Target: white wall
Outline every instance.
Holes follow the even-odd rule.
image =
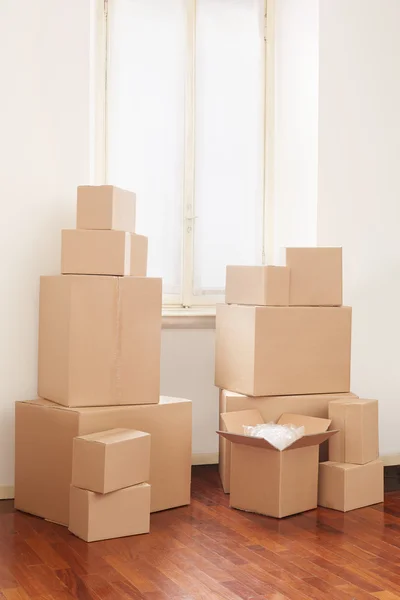
[[[342,245],[344,250],[344,299],[353,309],[352,389],[361,396],[378,398],[380,402],[380,449],[382,456],[400,454],[399,418],[400,376],[398,341],[400,337],[400,235],[400,37],[397,32],[400,19],[400,1],[394,0],[278,0],[276,31],[277,54],[276,75],[277,103],[282,111],[276,122],[276,176],[281,182],[276,189],[276,202],[282,202],[278,232],[281,239],[311,244],[316,235],[319,245]]]
[[[0,186],[3,227],[0,238],[0,270],[2,277],[2,294],[0,298],[0,353],[1,375],[0,402],[0,498],[13,484],[13,452],[14,404],[17,399],[35,398],[37,385],[37,336],[39,275],[59,273],[60,255],[60,229],[74,226],[76,186],[89,181],[91,148],[90,129],[93,123],[90,117],[90,2],[81,0],[3,0],[1,7],[0,32],[1,45],[0,64],[2,91],[0,98]],[[188,331],[164,330],[162,337],[162,393],[194,399],[194,452],[203,456],[217,451],[216,431],[218,410],[217,393],[212,384],[214,368],[214,333],[210,330]]]
[[[316,245],[317,185],[316,179],[318,143],[318,15],[319,11],[318,0],[276,0],[275,5],[275,129],[274,133],[275,145],[275,178],[274,211],[275,215],[274,248],[274,258],[279,260],[279,249],[285,246]]]
[[[61,227],[73,226],[75,189],[79,182],[87,181],[89,175],[89,3],[81,0],[39,0],[32,2],[24,0],[3,0],[1,4],[0,32],[1,46],[0,61],[1,83],[0,106],[0,183],[2,222],[0,241],[0,267],[2,286],[0,301],[0,353],[1,375],[0,400],[0,486],[13,483],[13,424],[14,400],[36,396],[38,292],[39,275],[59,272]]]
[[[165,329],[162,333],[161,382],[161,393],[165,395],[188,398],[193,401],[193,459],[195,463],[200,464],[216,460],[216,454],[218,450],[218,440],[215,432],[218,428],[219,403],[217,390],[213,384],[214,379],[215,331],[210,329],[188,330],[179,330]]]
[[[400,19],[400,2],[396,0],[320,0],[319,169],[318,243],[330,245],[344,245],[344,286],[345,302],[353,306],[353,352],[352,379],[353,389],[361,395],[378,398],[380,402],[380,448],[383,455],[400,453],[399,419],[400,413],[400,241],[400,38],[398,30]]]

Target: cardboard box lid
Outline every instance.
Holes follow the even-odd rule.
[[[345,405],[350,404],[363,405],[378,404],[378,400],[374,399],[365,399],[357,397],[342,397],[344,398],[339,398],[335,400],[332,400],[332,403],[339,405]]]
[[[263,438],[250,437],[243,434],[243,426],[254,426],[258,424],[262,424],[264,421],[259,411],[255,410],[247,410],[228,413],[222,413],[221,418],[227,430],[226,432],[222,431],[217,431],[218,435],[234,443],[272,450],[279,452],[279,450]],[[337,430],[331,431],[327,431],[330,425],[331,421],[327,419],[291,414],[287,413],[282,415],[278,421],[278,424],[292,424],[298,427],[304,426],[306,433],[303,437],[295,441],[282,451],[312,446],[319,445],[337,433]]]
[[[15,403],[18,405],[39,406],[51,410],[82,414],[91,414],[108,412],[110,409],[123,411],[126,407],[133,406],[139,407],[144,406],[157,406],[157,404],[141,405],[122,405],[100,406],[76,407],[70,407],[54,403],[54,402],[39,397],[31,400],[19,400]],[[192,401],[188,399],[176,397],[160,396],[159,404],[163,405],[168,404],[175,404],[182,403],[191,404]]]
[[[96,443],[101,444],[107,446],[117,443],[123,442],[151,435],[148,433],[131,429],[117,428],[111,430],[103,431],[98,433],[94,433],[83,436],[80,436],[76,439],[82,440],[86,442]]]
[[[220,431],[216,432],[222,437],[233,443],[250,446],[271,450],[278,452],[280,452],[280,450],[276,448],[264,439],[260,438],[246,436],[242,434],[237,434]],[[321,444],[338,432],[338,430],[328,431],[323,433],[306,435],[294,442],[282,451],[284,451],[307,447]]]

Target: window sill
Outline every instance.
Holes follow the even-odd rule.
[[[163,307],[162,318],[162,329],[215,329],[215,316],[216,312],[215,307],[205,307],[181,308]]]

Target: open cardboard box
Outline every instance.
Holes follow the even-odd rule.
[[[234,508],[280,518],[316,508],[318,497],[318,479],[319,445],[334,435],[338,431],[328,431],[331,421],[327,419],[285,413],[278,419],[277,424],[291,424],[297,427],[304,426],[306,434],[282,451],[277,450],[273,445],[261,438],[250,437],[243,434],[243,426],[254,426],[265,422],[257,409],[220,414],[227,431],[217,431],[218,434],[232,443],[231,468],[230,506]]]

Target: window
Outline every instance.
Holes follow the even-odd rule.
[[[106,182],[136,191],[137,197],[137,231],[149,236],[149,275],[162,276],[164,284],[164,304],[185,307],[211,306],[223,298],[226,264],[261,264],[264,255],[265,207],[265,79],[264,0],[108,0],[107,30],[106,143]]]

